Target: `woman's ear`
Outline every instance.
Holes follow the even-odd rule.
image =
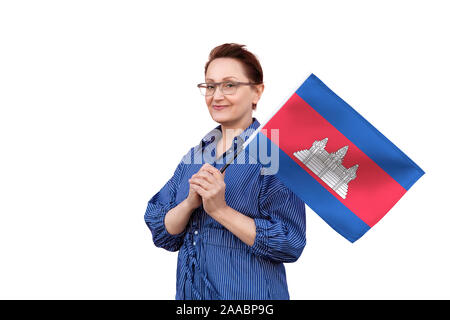
[[[263,84],[256,85],[256,96],[252,103],[253,104],[252,109],[255,110],[256,110],[256,105],[259,100],[260,99],[262,94],[264,90],[264,84],[262,83]]]

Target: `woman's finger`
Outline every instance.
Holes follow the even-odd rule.
[[[222,174],[217,168],[211,167],[205,167],[204,170],[206,171],[214,177],[214,179],[216,179],[220,181],[224,180],[224,178],[225,170]]]
[[[225,172],[222,174],[219,169],[216,168],[208,164],[205,164],[201,169],[201,170],[206,171],[210,173],[216,178],[223,177],[223,176]]]
[[[196,176],[205,180],[211,184],[213,184],[215,183],[215,179],[214,175],[210,172],[206,170],[202,170],[198,172]]]
[[[204,189],[199,185],[195,184],[191,184],[191,187],[202,197],[204,197],[205,196],[207,191]]]
[[[190,179],[189,178],[189,183],[197,185],[202,187],[203,189],[208,190],[214,185],[205,180],[200,178],[194,177]]]

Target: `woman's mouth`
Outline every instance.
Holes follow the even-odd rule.
[[[227,105],[213,105],[213,109],[216,110],[220,110],[224,109],[228,107]]]

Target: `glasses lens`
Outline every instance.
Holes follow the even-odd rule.
[[[205,87],[205,93],[206,91],[205,95],[210,96],[208,95],[213,95],[216,89],[216,85],[208,83],[207,83]]]
[[[225,82],[227,83],[223,83],[222,88],[222,92],[227,95],[234,94],[236,90],[237,85],[235,83],[231,82]]]
[[[202,95],[207,95],[205,96],[213,95],[215,91],[215,86],[214,84],[204,83],[200,85],[199,88]]]
[[[216,91],[217,85],[212,83],[204,83],[199,86],[200,91],[202,95],[209,96],[214,95],[215,91]],[[237,84],[232,82],[225,82],[220,85],[220,88],[223,94],[227,95],[231,95],[235,93],[237,88]]]

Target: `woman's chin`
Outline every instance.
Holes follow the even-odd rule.
[[[232,115],[228,113],[224,112],[223,111],[223,110],[218,111],[216,110],[212,110],[211,112],[211,116],[213,119],[214,120],[218,122],[224,122],[229,121],[232,117]]]

